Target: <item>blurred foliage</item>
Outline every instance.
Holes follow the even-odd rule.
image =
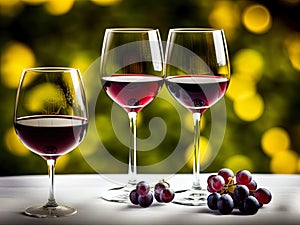
[[[300,119],[299,115],[300,101],[298,90],[300,83],[300,25],[299,20],[300,0],[249,1],[237,0],[153,0],[149,1],[131,0],[93,0],[89,1],[59,0],[0,0],[0,10],[1,87],[0,91],[1,99],[0,113],[1,117],[0,166],[0,175],[34,174],[45,173],[46,165],[40,157],[30,152],[20,143],[13,129],[13,110],[17,85],[23,68],[42,66],[65,66],[76,67],[81,70],[88,87],[93,87],[89,82],[96,81],[98,77],[91,78],[85,73],[93,62],[99,57],[103,35],[106,27],[154,27],[160,29],[162,40],[166,40],[168,29],[178,27],[211,27],[224,28],[229,48],[232,73],[232,79],[225,97],[227,117],[226,133],[221,148],[215,158],[209,159],[209,147],[205,148],[209,139],[211,118],[209,110],[203,117],[201,142],[204,154],[203,158],[205,172],[215,171],[223,167],[229,167],[235,170],[246,168],[254,172],[289,173],[300,173]],[[192,116],[173,100],[164,88],[157,98],[138,115],[138,133],[140,148],[148,146],[150,151],[138,151],[138,165],[151,165],[169,157],[177,146],[181,137],[180,148],[183,153],[164,168],[146,172],[165,172],[174,167],[174,172],[192,172],[190,153],[192,138]],[[112,157],[127,165],[128,153],[126,145],[128,124],[126,113],[112,103],[105,93],[101,90],[95,106],[95,125],[98,133],[92,135],[99,138]],[[83,146],[60,158],[57,164],[57,173],[89,173],[100,172],[90,164],[101,164],[101,172],[122,172],[126,173],[126,169],[112,167],[108,159],[92,155],[99,150],[91,143],[86,142]],[[151,148],[151,141],[160,139],[150,122],[155,117],[161,118],[165,124],[161,129],[159,134],[165,135],[160,144]],[[85,160],[91,156],[93,161]],[[117,126],[120,131],[113,130]],[[180,165],[180,170],[175,169]],[[182,117],[184,122],[180,123]]]

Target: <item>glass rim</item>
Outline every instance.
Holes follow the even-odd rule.
[[[156,31],[159,29],[153,28],[145,28],[134,27],[130,28],[106,28],[106,31],[118,33],[121,32],[119,33],[124,32],[132,33],[139,32],[143,32]]]
[[[50,67],[38,67],[26,68],[22,70],[25,72],[29,71],[38,72],[65,72],[72,71],[76,71],[80,70],[78,68],[66,67],[54,67],[48,66]]]
[[[194,27],[196,28],[174,28],[170,29],[170,32],[180,32],[184,33],[184,32],[188,33],[197,32],[202,33],[209,32],[207,33],[212,32],[223,31],[223,29],[209,28],[200,28]]]

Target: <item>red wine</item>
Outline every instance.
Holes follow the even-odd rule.
[[[226,78],[218,76],[202,75],[185,75],[183,76],[171,76],[166,79],[166,85],[169,91],[176,100],[193,113],[197,112],[204,113],[207,109],[218,101],[224,94],[230,81]]]
[[[163,84],[163,78],[157,76],[137,74],[127,74],[125,75],[114,75],[107,77],[102,77],[101,80],[105,90],[110,97],[117,103],[121,106],[128,112],[138,112],[145,106],[151,102],[155,97],[161,88]]]
[[[38,115],[36,116],[29,116],[18,118],[15,123],[16,132],[19,137],[25,146],[35,153],[40,155],[46,159],[55,159],[64,154],[74,149],[83,139],[86,133],[88,123],[87,119],[79,117],[56,115]]]

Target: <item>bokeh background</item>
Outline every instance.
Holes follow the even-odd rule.
[[[230,85],[225,97],[227,120],[226,132],[221,149],[213,160],[209,160],[209,147],[207,143],[210,127],[210,112],[203,116],[201,141],[204,165],[206,160],[213,162],[206,164],[204,172],[214,172],[223,167],[228,167],[234,170],[247,169],[257,173],[300,173],[300,97],[299,93],[300,81],[300,0],[231,1],[217,0],[92,0],[88,1],[62,0],[0,0],[0,28],[1,72],[0,89],[1,100],[0,109],[0,175],[46,174],[46,164],[42,159],[25,148],[18,139],[13,129],[13,111],[17,86],[23,68],[42,66],[67,66],[79,68],[84,76],[90,65],[99,57],[104,30],[108,27],[154,27],[160,29],[162,40],[165,42],[169,28],[182,27],[206,27],[223,28],[227,38],[231,63],[232,77]],[[172,153],[183,127],[186,142],[182,144],[182,153],[184,158],[178,159],[178,163],[187,161],[178,172],[192,172],[191,153],[192,131],[192,118],[189,112],[182,108],[185,124],[178,124],[179,115],[170,97],[169,101],[159,99],[155,100],[138,115],[138,135],[141,140],[151,135],[148,124],[153,116],[160,117],[164,120],[167,128],[167,135],[163,142],[154,149],[138,153],[138,164],[149,165],[165,158]],[[111,114],[112,102],[101,90],[95,109],[95,120],[98,131],[96,135],[109,150],[112,156],[125,163],[128,159],[127,147],[117,138],[111,125]],[[85,145],[85,149],[80,148],[60,158],[57,163],[56,173],[96,173],[82,155],[84,151],[91,156],[98,150],[93,145],[89,146]],[[126,129],[128,122],[126,114],[120,109],[117,125]],[[111,167],[108,160],[99,158],[99,164],[103,164],[104,172],[123,172]],[[169,95],[164,88],[160,95]]]

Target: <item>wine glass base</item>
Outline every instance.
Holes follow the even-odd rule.
[[[207,204],[207,191],[202,189],[200,190],[196,190],[190,189],[188,190],[183,190],[175,192],[175,197],[172,203],[183,205],[196,206],[203,206]]]
[[[62,206],[60,205],[55,207],[37,206],[32,206],[30,207],[25,209],[25,213],[26,215],[40,218],[49,218],[58,217],[69,216],[74,214],[78,211],[74,208],[67,206]]]
[[[128,187],[124,186],[126,187],[121,187],[110,189],[106,191],[101,194],[101,198],[107,201],[114,202],[125,203],[129,202],[129,195],[131,190]]]

